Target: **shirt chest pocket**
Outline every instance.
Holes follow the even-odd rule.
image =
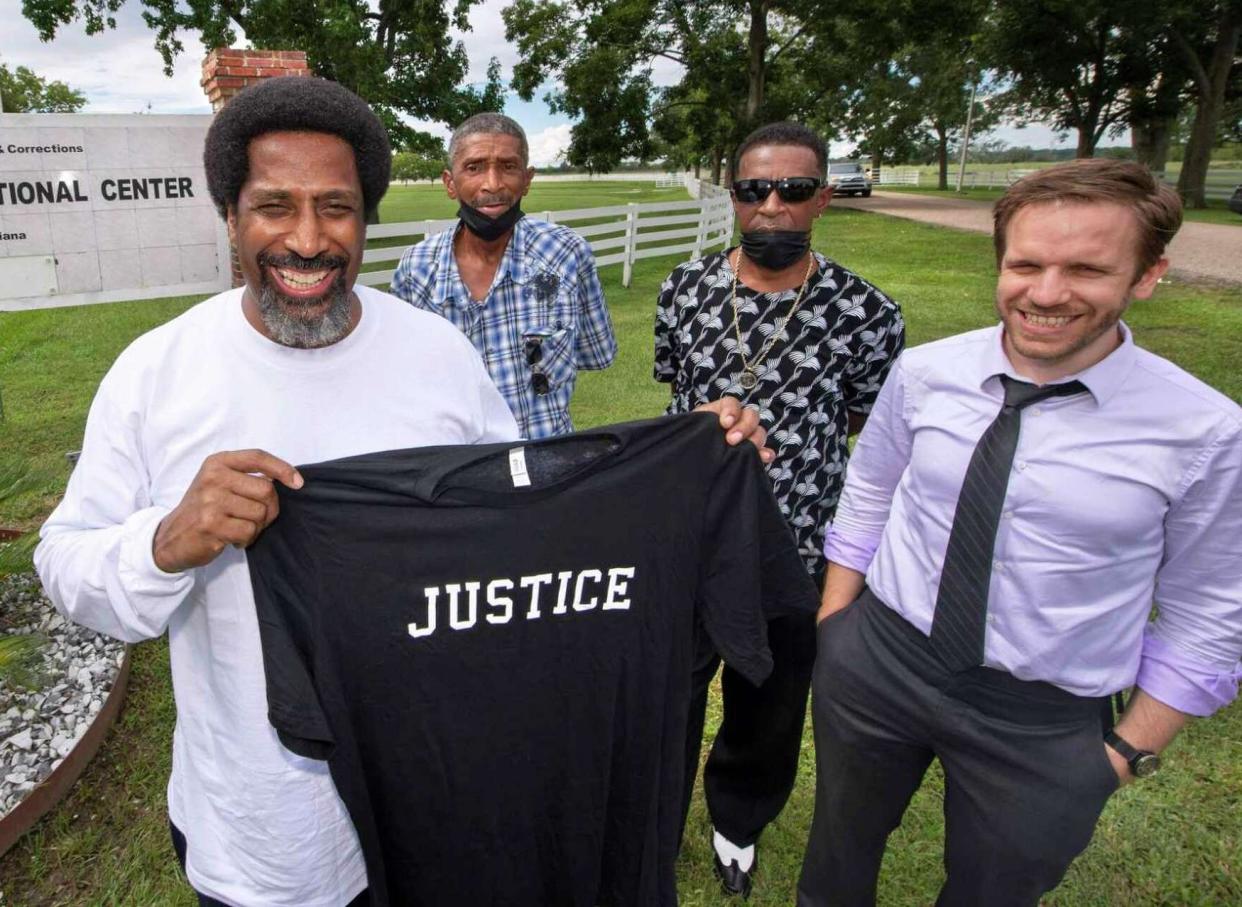
[[[544,374],[551,389],[559,387],[573,379],[575,373],[573,350],[573,330],[563,324],[555,324],[547,327],[540,327],[524,331],[522,335],[522,346],[525,362],[533,375]]]

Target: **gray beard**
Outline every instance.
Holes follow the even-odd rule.
[[[311,349],[329,346],[341,340],[351,330],[350,293],[344,284],[344,275],[340,274],[328,290],[329,306],[321,317],[300,317],[301,307],[298,302],[281,296],[269,280],[264,279],[257,300],[259,313],[270,338],[277,343],[291,348]]]

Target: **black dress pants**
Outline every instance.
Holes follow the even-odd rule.
[[[1019,680],[1005,672],[982,667],[950,674],[931,650],[926,637],[867,590],[857,601],[820,624],[813,684],[813,713],[817,767],[815,813],[798,888],[798,907],[874,905],[880,864],[888,836],[897,825],[933,757],[940,759],[945,774],[945,881],[937,902],[940,907],[1038,905],[1041,895],[1058,885],[1070,863],[1089,843],[1102,808],[1119,783],[1103,744],[1104,723],[1111,720],[1108,699],[1083,698],[1046,683]]]
[[[815,652],[814,614],[802,614],[770,620],[767,627],[769,647],[773,657],[773,672],[761,687],[756,687],[726,665],[722,672],[723,717],[704,768],[705,798],[714,828],[737,846],[754,844],[765,826],[781,812],[795,783]],[[687,738],[686,777],[683,794],[683,825],[688,812],[703,734],[708,688],[720,662],[719,656],[708,652],[695,669]]]

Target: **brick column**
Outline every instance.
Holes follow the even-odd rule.
[[[214,112],[218,112],[232,97],[246,87],[268,78],[282,76],[311,76],[305,52],[299,51],[254,50],[230,48],[215,48],[203,60],[201,84]],[[232,286],[239,286],[244,283],[235,247],[231,252]]]
[[[284,76],[311,76],[305,52],[298,51],[252,50],[230,48],[215,48],[203,60],[201,84],[215,113],[219,111],[227,101],[245,87],[271,77]]]

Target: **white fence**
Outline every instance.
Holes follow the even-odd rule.
[[[970,188],[984,187],[989,188],[1004,188],[1034,171],[1030,169],[1012,169],[1008,170],[967,171],[964,175],[962,186]],[[914,168],[892,168],[881,172],[878,185],[908,185],[915,186],[926,185],[934,187],[938,181],[935,175],[926,173]],[[949,186],[956,187],[957,170],[951,169],[948,178]]]
[[[634,261],[686,252],[691,261],[716,245],[727,245],[733,234],[733,211],[728,192],[720,187],[702,184],[696,187],[702,196],[695,200],[671,202],[633,203],[618,206],[530,213],[539,219],[566,225],[588,240],[598,268],[620,263],[623,267],[622,285],[630,286]],[[364,252],[363,264],[392,263],[392,267],[361,272],[357,280],[365,285],[382,286],[389,284],[398,261],[411,243],[455,227],[457,219],[419,221],[372,226],[366,231],[371,247]],[[379,246],[372,241],[391,238],[394,244]]]
[[[920,185],[921,175],[920,171],[916,169],[893,168],[882,170],[876,177],[874,181],[875,185],[909,185],[916,186]]]
[[[664,171],[633,171],[602,173],[561,173],[538,170],[536,178],[538,182],[573,182],[577,181],[596,182],[656,182],[671,175]],[[683,184],[681,176],[675,185],[679,186]]]
[[[1001,170],[967,171],[963,181],[963,187],[1006,188],[1018,179],[1035,172],[1034,168]],[[1208,199],[1223,200],[1229,198],[1237,186],[1242,184],[1242,170],[1209,169],[1204,193]],[[935,174],[926,173],[916,168],[894,168],[883,170],[876,181],[876,185],[936,186]],[[1177,174],[1159,174],[1167,184],[1176,186]],[[956,186],[956,170],[950,170],[949,183],[951,187]]]
[[[1209,169],[1205,183],[1205,197],[1209,200],[1225,200],[1231,197],[1236,187],[1242,184],[1242,170]],[[1170,185],[1176,187],[1177,181],[1177,174],[1160,174],[1162,180]]]

